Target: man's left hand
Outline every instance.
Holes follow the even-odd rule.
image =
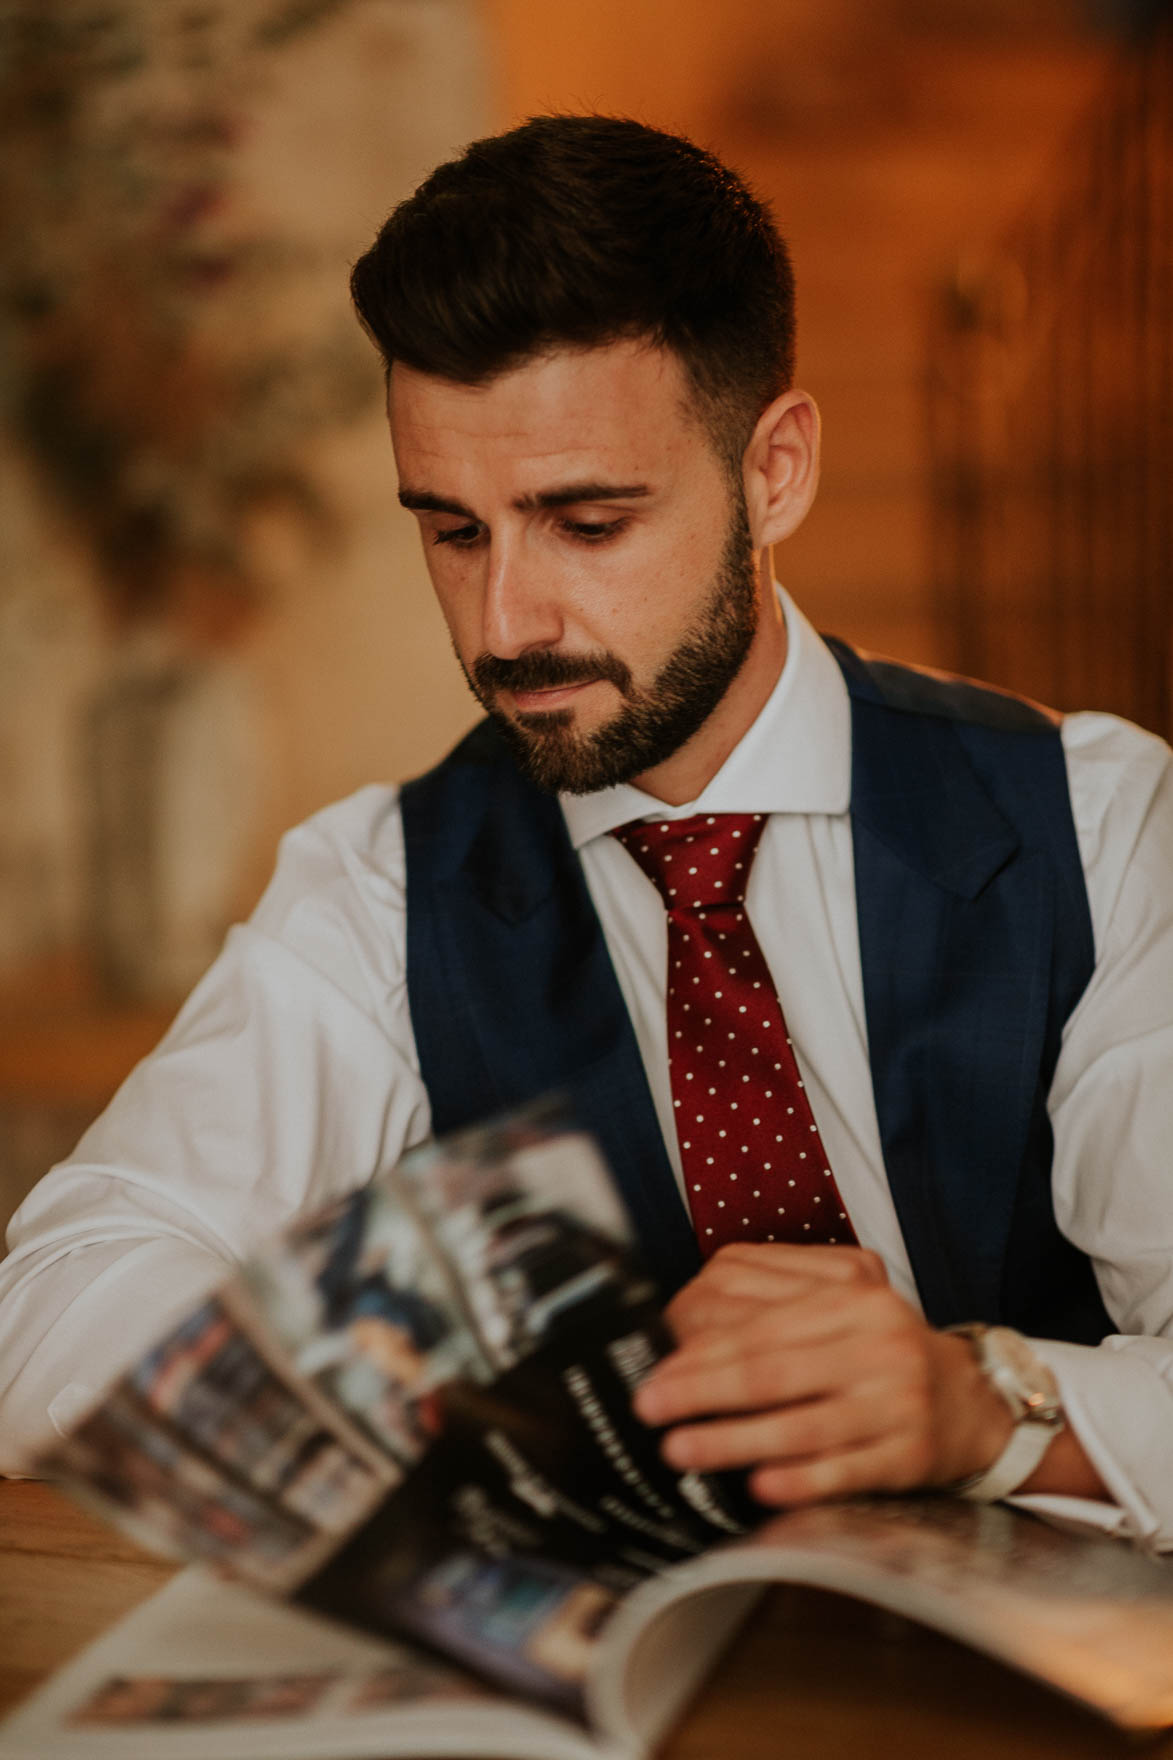
[[[662,1448],[670,1464],[688,1470],[751,1469],[750,1490],[766,1505],[797,1505],[859,1493],[946,1485],[987,1467],[1003,1449],[1013,1426],[1008,1406],[986,1380],[966,1339],[935,1330],[890,1286],[878,1257],[859,1248],[761,1244],[720,1249],[667,1309],[680,1347],[654,1370],[636,1394],[635,1409],[650,1424],[670,1427]]]

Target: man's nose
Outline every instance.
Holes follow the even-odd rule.
[[[494,542],[489,548],[483,607],[483,642],[486,650],[502,659],[515,658],[529,648],[555,646],[562,638],[564,621],[557,594],[557,584],[548,565],[535,556],[523,537]]]

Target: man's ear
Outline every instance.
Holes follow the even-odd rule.
[[[812,504],[818,486],[820,459],[820,416],[814,400],[804,391],[790,390],[769,404],[757,423],[743,459],[743,477],[753,547],[758,549],[786,538],[799,526]]]

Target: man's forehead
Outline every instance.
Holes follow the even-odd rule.
[[[673,352],[646,342],[623,341],[592,349],[558,349],[545,352],[478,385],[462,384],[395,363],[388,377],[388,410],[392,439],[402,469],[406,461],[460,464],[490,454],[502,460],[529,461],[551,474],[546,484],[620,470],[623,477],[643,480],[652,463],[695,441],[701,429],[691,420],[687,385],[681,364]]]
[[[386,394],[391,417],[415,419],[422,413],[436,418],[475,419],[478,412],[510,411],[537,419],[547,410],[558,415],[568,401],[591,410],[634,417],[644,409],[648,397],[688,401],[690,388],[680,359],[673,350],[645,339],[624,339],[592,347],[559,346],[545,349],[483,381],[469,383],[424,372],[399,361],[391,364]]]

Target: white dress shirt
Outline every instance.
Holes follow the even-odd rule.
[[[270,1232],[388,1166],[431,1131],[405,990],[405,859],[396,789],[373,785],[316,815],[284,838],[275,876],[248,924],[237,927],[157,1050],[137,1068],[70,1158],[42,1181],[11,1222],[9,1256],[0,1266],[0,1469],[19,1470],[26,1451],[69,1423],[157,1332]],[[1089,713],[1067,717],[1062,736],[1095,937],[1096,973],[1067,1026],[1049,1101],[1055,1136],[1054,1205],[1060,1229],[1090,1257],[1117,1333],[1098,1348],[1039,1342],[1060,1381],[1068,1417],[1120,1508],[1052,1498],[1022,1501],[1173,1550],[1173,919],[1173,763],[1164,743],[1111,716]],[[680,1178],[668,1069],[665,1010],[666,917],[656,889],[608,831],[631,819],[708,810],[770,813],[748,886],[747,908],[775,981],[820,1131],[859,1240],[882,1255],[893,1284],[915,1304],[916,1291],[885,1176],[870,1076],[857,931],[849,802],[851,721],[847,692],[835,659],[784,594],[789,646],[785,668],[762,714],[697,801],[672,810],[630,785],[562,801],[635,1030],[670,1157]]]

